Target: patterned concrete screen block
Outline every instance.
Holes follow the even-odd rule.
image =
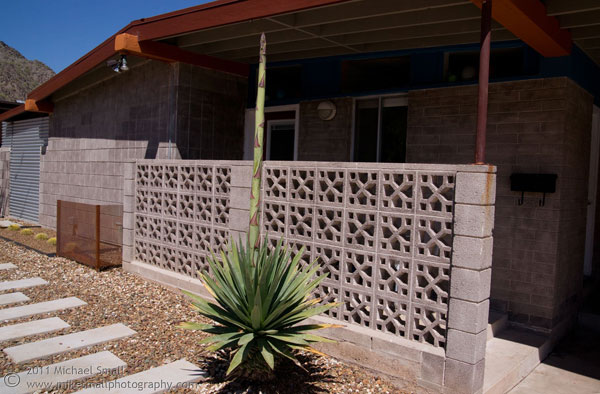
[[[111,325],[42,340],[6,348],[3,350],[10,359],[17,363],[21,363],[41,358],[46,358],[55,355],[109,341],[124,338],[135,334],[137,332],[120,323]]]
[[[58,299],[44,302],[15,307],[8,308],[0,310],[0,321],[4,321],[17,319],[31,316],[33,315],[46,313],[87,305],[87,303],[75,297],[70,297],[68,298]]]
[[[0,305],[6,305],[16,303],[29,301],[31,299],[24,294],[20,292],[14,292],[16,293],[12,293],[4,294],[0,295]]]
[[[265,162],[263,179],[263,234],[269,236],[273,243],[283,235],[291,245],[306,246],[305,263],[319,257],[322,263],[322,273],[330,274],[314,293],[326,301],[341,301],[341,306],[328,312],[330,316],[350,323],[439,347],[445,345],[451,251],[452,247],[454,184],[456,172],[427,169],[402,165],[366,165],[350,163],[277,163]]]
[[[47,391],[53,388],[63,387],[68,389],[71,382],[88,378],[101,372],[120,371],[125,369],[126,363],[107,350],[100,352],[66,361],[48,365],[47,367],[36,369],[32,369],[16,374],[8,375],[0,380],[0,392],[7,394],[22,394],[34,392]]]
[[[6,326],[0,328],[0,341],[5,341],[12,340],[32,335],[54,332],[60,330],[65,329],[70,327],[70,325],[57,317],[44,319]]]
[[[183,359],[177,361],[112,381],[107,382],[78,392],[88,394],[100,394],[104,393],[117,394],[125,394],[133,392],[144,394],[150,394],[173,390],[179,388],[192,388],[191,384],[198,381],[204,377],[206,373],[193,364]]]
[[[208,268],[206,259],[211,249],[219,250],[229,238],[231,177],[231,165],[220,165],[215,162],[193,162],[155,161],[141,161],[136,164],[135,189],[133,258],[138,261],[192,276],[197,276],[199,271]]]
[[[48,282],[43,279],[38,277],[29,278],[17,280],[0,282],[0,291],[4,291],[8,290],[28,288],[48,284]]]

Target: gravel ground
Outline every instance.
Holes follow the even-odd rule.
[[[332,358],[303,354],[301,358],[310,375],[289,364],[282,364],[277,372],[278,379],[269,384],[254,386],[245,382],[224,380],[225,358],[208,352],[198,342],[205,334],[198,332],[184,331],[176,327],[180,322],[191,320],[207,322],[189,308],[189,304],[183,296],[160,285],[148,282],[124,271],[119,267],[99,272],[64,258],[51,258],[4,241],[0,239],[0,263],[12,262],[18,266],[17,270],[0,271],[0,280],[11,280],[39,276],[51,283],[47,285],[21,290],[36,303],[64,297],[74,296],[86,301],[88,305],[64,311],[12,321],[11,324],[54,316],[58,316],[72,326],[60,334],[85,330],[116,323],[123,323],[138,332],[134,336],[53,357],[20,365],[14,364],[0,351],[0,375],[23,371],[35,366],[43,366],[108,349],[127,363],[127,369],[119,375],[93,377],[85,382],[99,382],[113,379],[184,358],[209,372],[209,376],[199,387],[179,392],[226,393],[392,393],[421,391],[407,382],[408,391],[401,391],[386,380],[375,376],[363,369],[340,362]],[[1,344],[5,347],[55,336],[56,333],[36,336]]]
[[[33,232],[33,234],[27,235],[21,234],[20,231],[13,231],[6,228],[0,229],[0,236],[7,238],[26,245],[41,252],[49,254],[56,253],[56,246],[48,244],[46,240],[39,240],[35,239],[35,235],[39,233],[45,233],[49,238],[56,237],[56,233],[52,230],[45,229],[38,227],[33,227],[25,226],[21,229],[30,228]]]

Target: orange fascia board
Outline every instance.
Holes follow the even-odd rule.
[[[12,118],[19,115],[20,115],[27,111],[25,111],[25,106],[22,104],[5,112],[0,114],[0,122],[3,122],[8,121]]]
[[[561,28],[558,19],[552,16],[548,16],[545,5],[538,0],[492,0],[492,18],[501,24],[518,37],[542,55],[546,57],[556,57],[569,55],[573,44],[570,31]],[[470,0],[475,4],[481,8],[482,0]]]
[[[33,99],[26,99],[24,107],[25,111],[31,112],[52,113],[54,109],[53,103],[47,100],[43,100],[37,101]]]
[[[296,11],[350,1],[351,0],[288,0],[284,1],[262,0],[220,0],[152,17],[133,21],[115,34],[71,65],[31,92],[27,97],[40,101],[108,59],[115,54],[114,48],[116,34],[127,33],[137,36],[142,41],[161,39],[194,31]]]
[[[221,59],[184,50],[176,46],[154,41],[139,41],[137,36],[126,33],[122,33],[115,36],[115,51],[121,53],[128,54],[168,62],[181,62],[242,76],[247,78],[249,74],[249,65],[242,63]]]

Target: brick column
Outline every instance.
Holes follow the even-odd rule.
[[[494,214],[494,208],[496,189],[495,167],[490,167],[489,173],[458,172],[456,177],[453,250],[450,287],[445,369],[444,376],[445,391],[465,393],[482,393],[484,368],[490,293]]]
[[[230,206],[229,219],[229,228],[231,237],[237,242],[239,236],[243,240],[245,240],[249,227],[250,190],[252,173],[252,162],[244,161],[237,165],[232,166],[231,179]]]
[[[123,166],[124,170],[123,179],[123,234],[122,257],[123,266],[125,266],[133,260],[134,230],[135,186],[135,172],[136,162],[126,162]]]

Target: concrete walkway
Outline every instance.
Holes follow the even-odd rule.
[[[557,345],[553,352],[509,393],[514,394],[562,394],[566,393],[589,394],[600,394],[600,333],[584,328],[578,328]]]
[[[120,323],[62,335],[57,333],[71,326],[57,316],[36,320],[34,316],[87,305],[85,301],[75,297],[64,298],[35,303],[27,303],[31,299],[25,294],[17,292],[13,293],[0,294],[0,305],[9,305],[13,303],[26,303],[25,305],[0,309],[0,346],[4,342],[18,338],[26,338],[37,334],[57,332],[56,336],[41,340],[3,348],[4,351],[14,363],[22,363],[90,347],[94,345],[121,339],[136,334],[134,330]],[[99,352],[53,364],[38,370],[47,372],[40,374],[32,374],[27,371],[10,374],[0,378],[0,393],[28,393],[55,388],[71,388],[70,384],[90,378],[100,373],[112,370],[125,370],[127,364],[109,351]],[[196,366],[183,359],[115,380],[110,380],[90,387],[83,392],[90,393],[128,393],[132,392],[148,394],[184,387],[201,379],[206,374]],[[43,278],[35,278],[0,282],[0,292],[49,284]],[[32,317],[32,320],[16,324],[10,324],[10,320],[18,319]],[[19,268],[12,264],[0,265],[0,270]]]

